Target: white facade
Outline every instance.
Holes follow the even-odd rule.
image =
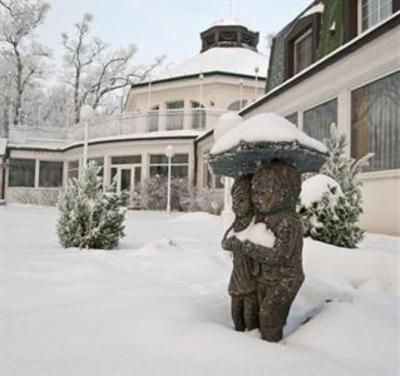
[[[201,149],[199,159],[196,139],[214,127],[220,116],[230,110],[237,110],[254,101],[264,93],[267,60],[265,56],[257,52],[254,46],[248,47],[217,46],[208,49],[174,68],[161,73],[150,81],[132,86],[125,107],[124,113],[120,115],[96,118],[88,124],[88,159],[94,158],[102,165],[104,182],[109,184],[114,176],[122,187],[122,174],[130,181],[129,190],[133,192],[137,184],[144,181],[157,171],[163,171],[163,162],[154,162],[164,158],[166,146],[172,145],[179,161],[175,162],[177,172],[184,174],[190,185],[211,185],[209,181],[205,183],[202,175],[197,182],[197,176],[206,150]],[[7,154],[1,168],[4,172],[3,195],[8,203],[17,201],[50,204],[54,203],[57,193],[67,184],[69,179],[82,171],[84,123],[62,128],[42,128],[25,126],[11,127],[7,147]],[[208,176],[213,188],[217,185],[213,177]],[[116,157],[125,157],[124,162]],[[238,25],[241,30],[246,27]]]
[[[253,107],[248,111],[244,110],[243,117],[248,118],[258,113],[275,112],[283,116],[291,115],[297,112],[299,129],[303,129],[304,112],[337,97],[337,125],[340,131],[346,135],[349,141],[348,150],[350,156],[351,134],[351,93],[359,88],[388,76],[400,70],[400,25],[375,38],[372,43],[366,43],[361,47],[322,69],[318,70],[312,75],[290,87],[290,81],[298,79],[302,74],[307,74],[307,70],[302,72],[297,76],[272,90]],[[361,226],[371,232],[384,233],[394,235],[400,235],[400,169],[390,169],[392,170],[373,171],[360,174],[359,178],[363,183],[363,206],[364,212],[361,219]],[[324,61],[319,61],[314,65],[317,66]],[[316,68],[311,66],[308,70]],[[349,45],[358,41],[354,40]],[[365,34],[359,38],[365,38]],[[332,56],[339,52],[335,51]],[[274,95],[275,91],[280,93]],[[324,59],[332,58],[329,56]]]

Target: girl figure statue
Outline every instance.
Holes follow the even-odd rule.
[[[235,215],[235,220],[225,234],[222,243],[223,249],[233,252],[233,268],[228,289],[231,299],[231,313],[234,325],[236,331],[253,330],[259,326],[258,317],[258,308],[256,292],[256,280],[253,274],[254,262],[251,258],[244,254],[242,249],[243,243],[234,235],[246,229],[253,219],[254,212],[250,197],[250,192],[252,177],[250,174],[236,179],[231,189],[232,201],[232,208]]]
[[[258,296],[260,328],[262,339],[274,342],[281,340],[284,326],[292,303],[304,280],[304,275],[302,265],[302,250],[303,242],[302,223],[296,212],[296,204],[301,188],[300,172],[295,168],[284,162],[272,162],[257,169],[253,178],[251,188],[251,198],[255,212],[255,223],[264,223],[267,229],[271,230],[275,238],[273,246],[269,248],[255,243],[250,240],[245,240],[242,245],[242,251],[257,262],[260,267],[260,272],[257,277],[257,296]]]

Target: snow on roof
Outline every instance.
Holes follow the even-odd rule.
[[[312,7],[302,14],[300,18],[303,18],[312,14],[319,13],[323,13],[324,11],[324,5],[323,3],[319,3]]]
[[[159,80],[197,74],[217,71],[235,74],[255,76],[255,68],[259,67],[259,77],[266,77],[267,73],[267,57],[260,53],[247,48],[233,47],[214,47],[189,59],[184,62],[162,72],[153,80]]]
[[[291,142],[295,141],[304,146],[322,153],[327,153],[327,148],[321,142],[308,136],[294,125],[286,119],[274,113],[262,113],[245,120],[232,130],[228,132],[216,141],[211,150],[211,154],[215,155],[223,153],[230,150],[239,145],[241,141],[250,142]]]
[[[94,143],[98,143],[118,141],[124,141],[147,140],[163,138],[169,139],[170,138],[178,138],[182,137],[187,138],[196,138],[204,133],[204,131],[188,130],[170,130],[168,131],[160,131],[141,133],[134,133],[123,135],[105,137],[89,139],[89,145]],[[29,144],[28,143],[22,144],[10,144],[9,146],[15,149],[22,148],[42,149],[58,151],[63,151],[72,147],[77,147],[83,145],[83,141],[75,141],[73,142],[64,144],[64,145]],[[43,140],[44,144],[47,140]]]
[[[250,29],[250,25],[248,23],[241,20],[234,16],[230,15],[228,15],[223,18],[216,21],[212,23],[211,27],[218,26],[243,26],[249,29]]]

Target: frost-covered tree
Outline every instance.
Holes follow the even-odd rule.
[[[331,129],[331,137],[325,141],[329,154],[329,158],[320,170],[320,174],[308,178],[303,182],[302,189],[300,211],[303,221],[305,235],[324,242],[344,247],[355,248],[363,236],[364,232],[358,225],[359,217],[362,212],[362,205],[361,182],[357,180],[356,176],[367,163],[373,154],[368,154],[357,161],[346,156],[347,141],[345,135],[338,132],[337,128],[333,125]]]
[[[328,149],[329,157],[325,164],[322,167],[320,173],[324,174],[331,177],[338,182],[343,192],[358,218],[362,211],[362,200],[361,187],[362,183],[357,179],[357,175],[368,163],[373,154],[369,153],[358,160],[346,156],[347,141],[345,135],[340,133],[335,125],[332,125],[331,130],[331,137],[324,141]]]
[[[7,127],[2,131],[7,135],[9,123],[16,125],[24,121],[24,97],[29,89],[34,86],[38,78],[41,78],[46,68],[45,60],[50,54],[47,48],[38,42],[35,37],[35,32],[38,26],[43,23],[49,8],[49,4],[40,0],[0,0],[0,54],[1,60],[0,75],[0,79],[6,87],[6,91],[1,93],[4,95],[3,104],[6,110],[3,109],[3,127]]]
[[[131,64],[137,48],[132,44],[124,48],[112,50],[109,45],[99,38],[91,36],[91,24],[94,17],[90,14],[85,14],[81,22],[76,23],[72,34],[62,33],[62,42],[65,50],[64,63],[66,82],[73,88],[74,120],[77,124],[80,119],[80,107],[84,104],[90,104],[95,110],[100,106],[115,105],[115,101],[109,99],[116,93],[124,97],[124,89],[129,88],[132,83],[145,79],[151,71],[161,63],[163,57],[155,59],[154,63],[148,66],[135,66]],[[118,107],[121,101],[117,101]]]
[[[353,208],[351,204],[336,181],[330,177],[322,174],[317,174],[305,180],[302,185],[301,200],[300,208],[299,212],[302,218],[304,235],[326,243],[349,248],[355,248],[363,236],[363,232],[358,225],[359,210]]]
[[[73,247],[83,248],[112,249],[117,246],[120,238],[124,236],[124,225],[126,209],[124,205],[127,197],[126,193],[116,193],[114,185],[103,190],[103,186],[102,179],[98,177],[98,167],[92,162],[84,171],[83,176],[79,179],[74,179],[70,181],[65,191],[61,194],[58,202],[59,216],[57,226],[57,232],[59,239],[61,245],[66,248]]]

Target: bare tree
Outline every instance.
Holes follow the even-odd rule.
[[[0,0],[0,54],[7,67],[0,75],[6,76],[6,80],[8,84],[8,106],[12,106],[13,110],[10,116],[12,124],[16,125],[20,122],[23,102],[23,97],[28,87],[32,82],[43,74],[44,65],[43,58],[50,55],[49,51],[35,40],[35,30],[44,20],[50,5],[40,0]]]
[[[128,87],[133,83],[142,80],[148,76],[151,71],[161,64],[163,57],[155,59],[154,63],[148,66],[132,66],[131,62],[136,52],[136,47],[132,44],[125,48],[120,48],[115,50],[111,50],[108,44],[100,39],[90,35],[90,27],[93,17],[91,14],[85,14],[81,22],[75,24],[73,37],[63,32],[62,40],[65,51],[64,60],[67,82],[73,89],[75,121],[77,123],[80,119],[80,109],[83,104],[89,104],[95,109],[102,105],[110,103],[110,96]]]

